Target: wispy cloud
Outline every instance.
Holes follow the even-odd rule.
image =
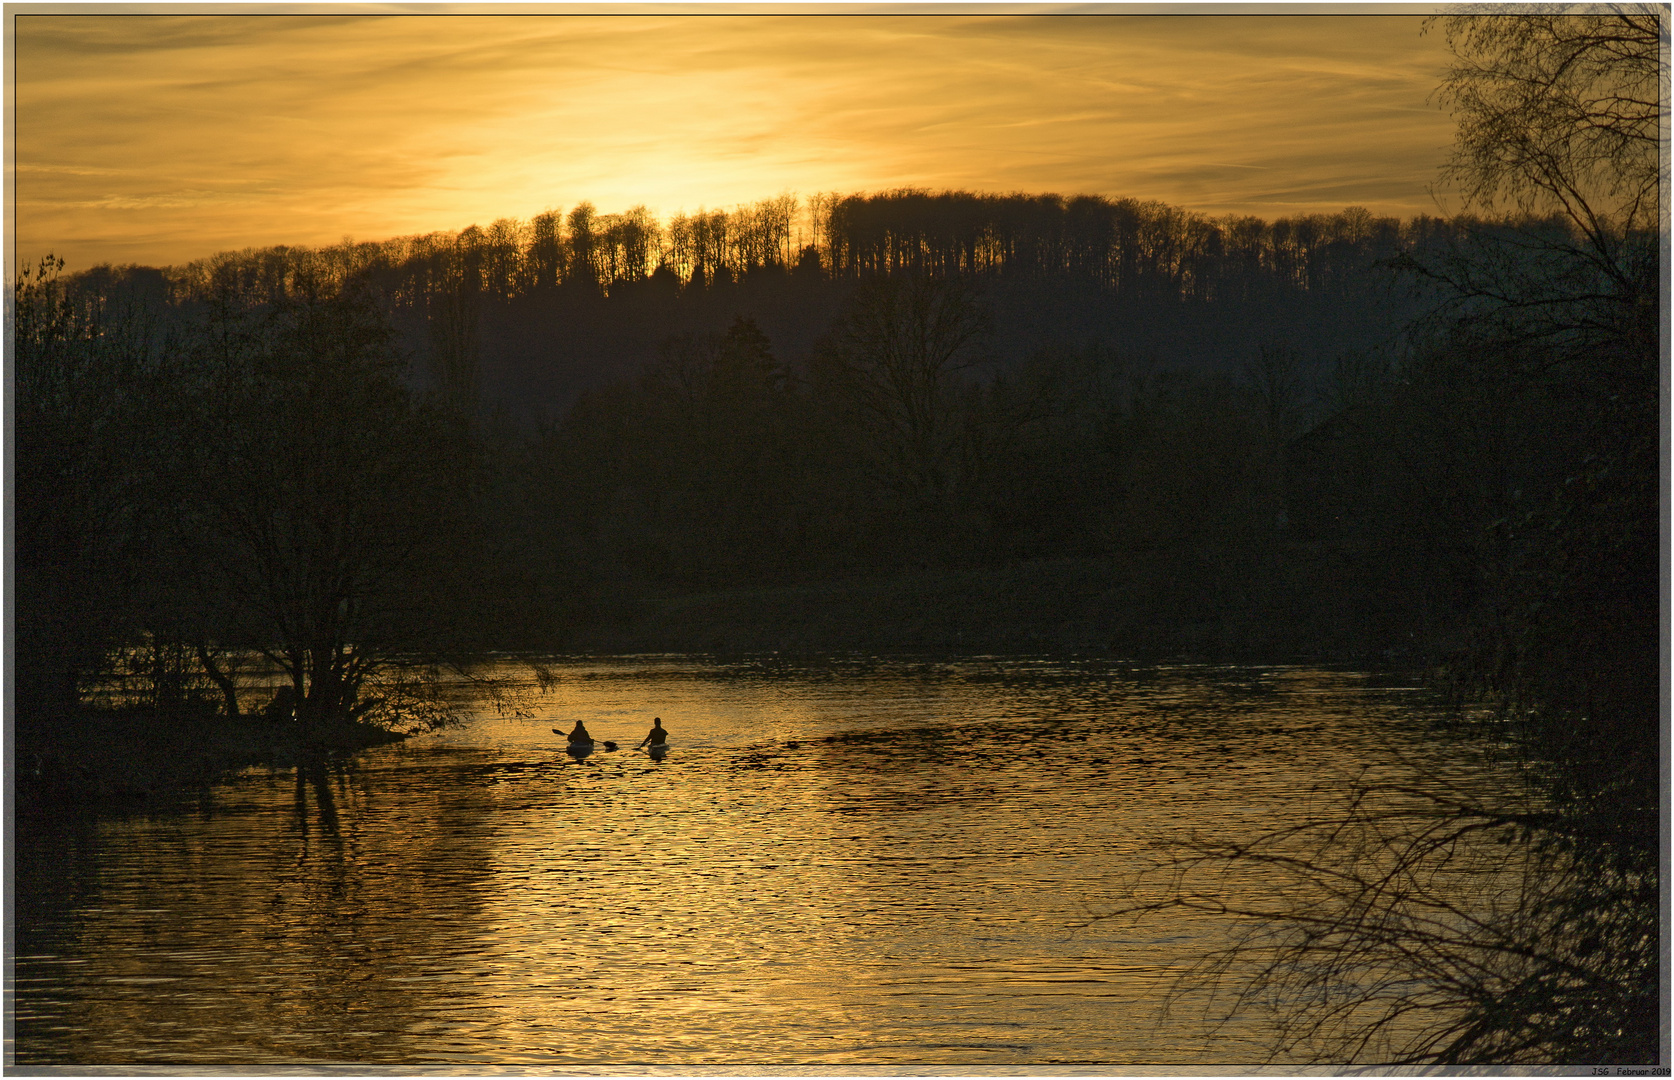
[[[72,259],[171,261],[226,247],[432,231],[591,200],[607,211],[642,203],[664,213],[751,200],[779,192],[924,187],[1079,192],[1159,199],[1213,212],[1279,214],[1359,203],[1397,214],[1430,209],[1426,188],[1451,134],[1446,117],[1426,102],[1445,58],[1414,17],[576,16],[23,16],[17,19],[17,232],[20,254],[76,239]]]

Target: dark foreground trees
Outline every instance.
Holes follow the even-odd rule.
[[[1568,228],[1494,232],[1428,271],[1449,281],[1456,298],[1445,348],[1496,366],[1511,391],[1537,401],[1542,432],[1529,440],[1524,456],[1538,462],[1493,529],[1491,570],[1498,588],[1456,673],[1463,684],[1487,690],[1545,755],[1563,766],[1566,803],[1615,806],[1592,822],[1633,846],[1651,846],[1658,739],[1658,508],[1659,266],[1668,241],[1662,196],[1669,179],[1658,133],[1668,125],[1667,12],[1654,6],[1628,5],[1591,13],[1452,18],[1442,23],[1460,60],[1444,89],[1462,123],[1450,175],[1472,200],[1512,199],[1520,208],[1559,213]]]
[[[457,585],[473,554],[472,450],[467,419],[456,409],[414,397],[377,302],[355,286],[327,289],[304,277],[275,303],[251,303],[230,280],[206,304],[175,304],[141,272],[97,273],[65,283],[45,264],[23,276],[13,298],[18,354],[18,704],[25,733],[73,725],[86,705],[110,705],[163,717],[214,710],[233,718],[258,710],[294,723],[305,740],[329,724],[372,718],[394,727],[413,720],[411,694],[391,682],[400,666],[461,644],[472,606]],[[250,685],[251,668],[270,666],[285,679],[277,695],[267,678]]]

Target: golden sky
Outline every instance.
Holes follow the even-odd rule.
[[[1151,198],[1214,214],[1234,211],[1272,217],[1360,205],[1401,216],[1437,210],[1428,190],[1453,135],[1450,119],[1428,99],[1447,60],[1438,31],[1422,37],[1420,15],[1337,15],[1177,14],[1009,15],[621,15],[349,14],[326,7],[304,14],[99,15],[8,4],[14,30],[15,259],[55,250],[78,269],[99,261],[171,263],[242,246],[325,243],[445,230],[592,201],[604,213],[643,203],[659,215],[745,203],[784,192],[871,191],[905,186]]]

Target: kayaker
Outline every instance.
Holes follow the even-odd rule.
[[[587,731],[582,721],[578,720],[574,728],[568,735],[568,741],[573,744],[576,743],[591,743],[594,741],[591,736]]]
[[[665,745],[667,736],[666,730],[662,727],[660,718],[654,718],[653,726],[645,738],[635,749],[644,747],[648,744],[653,747],[659,747]]]

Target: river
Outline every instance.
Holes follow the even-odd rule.
[[[1269,1033],[1255,1020],[1214,1024],[1191,989],[1161,1007],[1184,967],[1228,938],[1228,920],[1180,912],[1138,920],[1105,917],[1132,895],[1162,843],[1196,835],[1243,837],[1334,807],[1356,776],[1410,783],[1480,769],[1432,730],[1429,697],[1401,677],[1301,667],[1138,667],[1104,662],[1007,659],[716,662],[686,657],[551,660],[552,686],[474,705],[468,723],[314,768],[259,770],[137,810],[16,821],[14,1056],[18,1065],[310,1067],[344,1063],[562,1072],[900,1068],[1108,1073],[1113,1067],[1230,1065],[1264,1060]],[[578,719],[622,748],[574,760],[551,729]],[[631,750],[656,716],[671,732],[666,759]]]

